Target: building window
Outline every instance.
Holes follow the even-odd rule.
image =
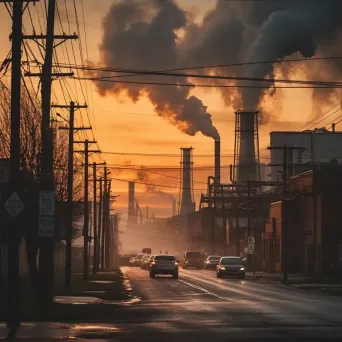
[[[280,262],[280,258],[281,248],[280,241],[278,238],[275,242],[275,260],[276,262]]]

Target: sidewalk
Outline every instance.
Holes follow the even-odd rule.
[[[254,273],[252,272],[246,272],[246,277],[250,279],[257,280],[271,280],[276,282],[280,282],[283,281],[284,277],[283,273],[269,273],[261,271],[258,271]],[[298,283],[307,282],[308,280],[304,275],[296,274],[288,274],[288,283]]]
[[[104,272],[100,272],[96,275],[90,274],[88,282],[84,282],[81,273],[73,274],[72,279],[72,285],[70,290],[66,291],[64,287],[64,277],[56,277],[54,302],[49,312],[44,315],[38,310],[35,299],[37,295],[36,290],[31,287],[26,286],[25,279],[22,279],[21,286],[21,309],[20,316],[22,322],[39,321],[57,321],[61,322],[72,321],[75,319],[84,320],[90,319],[95,321],[101,319],[112,313],[114,307],[126,305],[136,302],[125,276],[119,268],[118,268]],[[7,298],[6,293],[2,292],[0,300],[0,322],[5,322],[7,315]]]

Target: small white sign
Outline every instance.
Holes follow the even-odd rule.
[[[54,217],[52,216],[40,216],[39,221],[39,236],[42,237],[54,237]]]
[[[342,244],[339,244],[339,261],[342,261]]]
[[[21,200],[16,192],[13,192],[8,198],[4,204],[4,207],[7,211],[11,218],[13,218],[19,215],[25,208],[25,207]]]
[[[51,216],[55,215],[55,204],[54,191],[48,190],[42,190],[40,193],[40,215],[44,215]]]
[[[254,243],[248,243],[248,254],[254,254]]]
[[[251,236],[249,236],[248,239],[248,244],[254,244],[255,242],[255,238]]]
[[[40,201],[39,210],[40,214],[39,219],[39,237],[54,237],[54,232],[55,210],[55,199],[53,190],[42,190],[40,193]]]

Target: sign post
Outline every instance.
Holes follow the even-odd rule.
[[[54,228],[55,204],[54,191],[48,190],[41,190],[40,194],[39,215],[39,237],[54,237]]]

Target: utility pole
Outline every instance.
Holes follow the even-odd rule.
[[[89,153],[94,153],[101,152],[98,150],[89,150],[89,144],[97,142],[95,141],[90,141],[86,139],[85,141],[75,141],[75,143],[84,143],[84,150],[74,152],[85,153],[85,161],[84,168],[85,166],[84,183],[84,225],[83,232],[84,240],[83,263],[83,281],[87,281],[89,277],[89,205],[88,201],[89,173],[88,175],[89,167]]]
[[[39,295],[41,307],[45,311],[52,303],[53,297],[54,275],[54,237],[55,210],[54,203],[55,199],[54,188],[53,159],[53,133],[50,124],[51,89],[53,76],[72,76],[74,73],[61,73],[53,74],[52,67],[54,44],[54,39],[62,39],[64,43],[68,39],[77,39],[77,35],[71,36],[54,36],[56,0],[49,0],[47,12],[47,30],[46,35],[26,35],[21,37],[24,39],[29,39],[37,41],[41,39],[46,39],[45,56],[41,73],[25,73],[25,76],[37,76],[41,78],[42,113],[41,132],[42,146],[41,150],[40,191],[39,237],[40,238],[39,245],[40,249],[39,256]]]
[[[101,213],[101,209],[102,185],[102,180],[101,179],[97,179],[97,166],[104,165],[106,164],[104,163],[99,163],[93,162],[92,167],[93,165],[93,177],[94,207],[93,214],[94,218],[93,222],[94,240],[93,263],[93,274],[96,274],[99,268],[99,264],[100,256],[99,252],[100,248],[100,236],[101,216],[100,218]],[[98,180],[100,183],[100,203],[99,214],[99,218],[98,220],[97,203],[97,184]]]
[[[93,262],[93,274],[97,274],[97,254],[98,244],[97,223],[97,181],[96,168],[97,166],[95,161],[93,164],[93,215],[93,221],[94,241]]]
[[[83,280],[86,281],[88,280],[89,265],[88,264],[89,259],[88,258],[89,236],[89,223],[88,202],[88,174],[89,160],[88,162],[89,154],[89,141],[85,139],[85,164],[84,185],[84,229],[83,233],[84,237],[84,257]]]
[[[287,228],[288,217],[290,214],[291,210],[285,210],[286,206],[286,202],[288,201],[287,191],[288,183],[288,173],[289,169],[288,164],[288,155],[290,151],[291,155],[290,161],[292,159],[292,154],[295,149],[301,151],[306,148],[293,146],[287,146],[285,143],[283,146],[279,146],[275,147],[276,146],[269,147],[266,149],[273,150],[283,150],[283,162],[282,167],[283,171],[282,174],[283,184],[282,219],[282,244],[281,248],[282,252],[282,258],[283,278],[284,282],[288,280],[288,250],[287,252],[288,244],[287,238],[288,236],[288,226]],[[270,164],[270,166],[279,166],[274,164]]]
[[[111,235],[110,230],[111,226],[110,213],[110,200],[111,184],[111,180],[109,180],[108,185],[108,189],[106,199],[107,197],[106,206],[106,217],[107,215],[106,222],[106,228],[105,226],[106,234],[106,243],[105,262],[105,267],[108,268],[110,267],[110,253],[112,245],[110,239]]]
[[[21,95],[21,57],[22,35],[22,30],[23,0],[13,1],[12,26],[12,63],[11,86],[11,126],[10,149],[10,180],[11,188],[15,189],[15,187],[19,180],[20,174],[20,131],[21,103],[20,99]],[[19,302],[20,290],[19,259],[19,251],[20,239],[17,233],[19,229],[16,224],[11,224],[11,229],[9,230],[8,245],[8,306],[7,327],[12,330],[17,330],[20,326],[20,300]],[[2,0],[1,2],[10,2]]]
[[[105,267],[105,241],[106,233],[105,235],[106,229],[106,218],[107,213],[106,213],[107,193],[107,168],[105,165],[104,170],[104,185],[103,189],[102,216],[102,237],[101,256],[101,271],[104,271]]]
[[[103,198],[102,183],[103,181],[101,177],[99,181],[100,181],[99,200],[99,209],[98,236],[98,246],[97,265],[97,269],[101,268],[100,267],[100,262],[102,259],[101,254],[102,256],[101,250],[102,252],[102,234],[101,230],[102,224],[102,216],[103,202]],[[102,266],[101,269],[102,271]]]
[[[51,105],[51,108],[69,109],[69,127],[60,127],[60,129],[68,130],[69,135],[68,140],[68,188],[67,186],[68,194],[68,203],[67,207],[68,225],[66,231],[66,238],[65,271],[65,287],[68,291],[71,286],[72,260],[72,248],[73,226],[73,175],[74,171],[73,166],[73,160],[74,153],[73,149],[74,141],[74,130],[84,130],[91,129],[91,127],[74,127],[74,118],[76,109],[87,108],[87,105],[75,105],[75,102],[71,101],[69,105]],[[60,114],[56,114],[59,116],[63,118]]]

